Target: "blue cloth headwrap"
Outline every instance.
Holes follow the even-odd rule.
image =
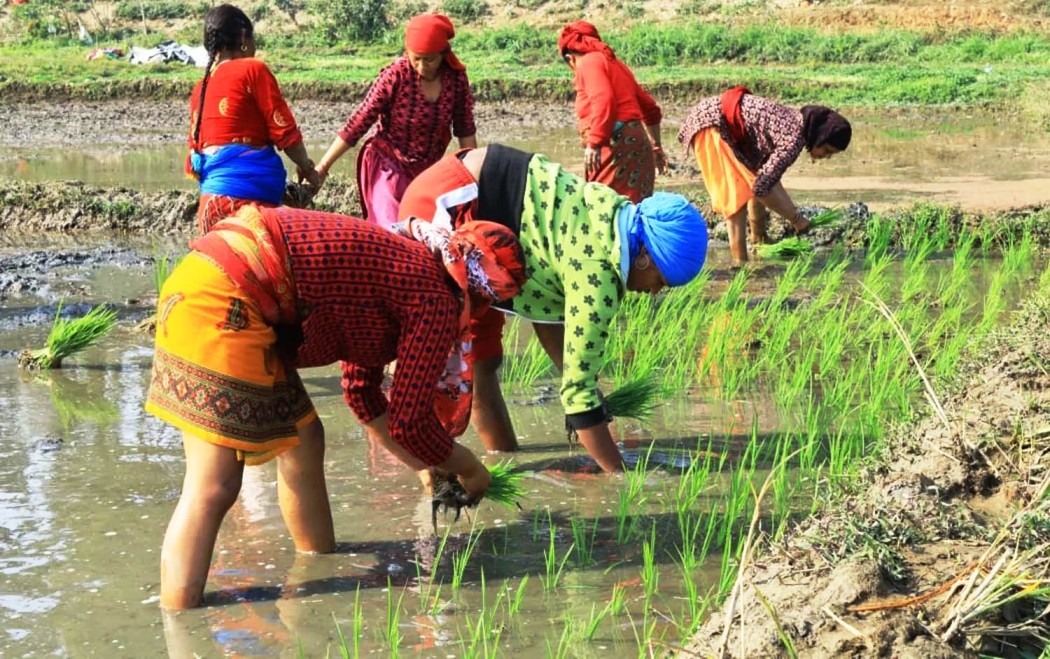
[[[199,176],[200,192],[265,202],[276,205],[282,201],[284,195],[286,174],[282,160],[272,145],[262,149],[243,145],[233,144],[224,146],[212,155],[191,151],[191,166]]]
[[[662,192],[658,192],[638,204],[626,204],[618,216],[621,240],[621,273],[625,282],[631,264],[643,245],[670,286],[681,286],[692,280],[700,271],[706,259],[708,236],[706,223],[701,213],[681,195]]]

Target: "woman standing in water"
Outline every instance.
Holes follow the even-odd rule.
[[[797,110],[751,94],[746,88],[739,86],[728,90],[723,95],[702,100],[689,112],[678,135],[679,142],[694,153],[715,211],[725,216],[728,224],[730,253],[735,265],[740,266],[748,260],[746,240],[745,215],[749,223],[752,243],[765,243],[769,209],[785,218],[796,233],[802,233],[809,229],[809,221],[802,216],[781,183],[782,176],[805,148],[813,160],[825,159],[848,148],[852,133],[850,123],[836,111],[820,105],[808,105]]]
[[[277,150],[283,150],[296,165],[300,181],[304,179],[315,192],[321,181],[307,153],[301,133],[272,73],[262,61],[256,59],[253,25],[243,11],[229,3],[212,7],[205,15],[204,42],[209,58],[204,77],[195,87],[190,97],[190,135],[186,171],[199,181],[201,196],[197,217],[199,232],[206,233],[214,223],[249,203],[273,206],[280,204],[285,193],[286,171]]]
[[[610,432],[597,380],[615,315],[627,290],[655,294],[667,286],[683,286],[697,276],[706,258],[707,231],[702,215],[681,196],[660,193],[636,205],[604,185],[588,183],[542,156],[495,144],[485,148],[461,151],[447,156],[415,179],[406,191],[400,209],[401,217],[429,220],[439,229],[450,230],[474,219],[492,220],[510,229],[520,239],[528,277],[519,295],[502,307],[532,321],[537,337],[562,375],[560,394],[569,425],[576,430],[579,440],[604,471],[621,471],[623,460]],[[516,450],[517,443],[500,389],[497,370],[502,362],[503,313],[492,310],[471,324],[476,365],[473,422],[481,440],[489,450]]]
[[[520,246],[510,231],[493,223],[464,224],[438,259],[430,247],[347,216],[304,210],[246,206],[191,244],[192,250],[167,279],[160,296],[153,370],[145,409],[182,430],[186,469],[181,495],[166,532],[161,557],[161,605],[172,610],[198,606],[202,597],[219,527],[240,492],[244,467],[278,458],[278,504],[298,552],[329,552],[336,546],[324,472],[325,431],[295,369],[345,361],[361,378],[343,381],[345,400],[368,431],[428,483],[429,465],[457,475],[471,500],[481,499],[490,484],[489,472],[468,449],[454,441],[447,428],[460,410],[470,408],[469,389],[438,389],[450,354],[471,312],[516,294],[525,278]],[[398,360],[389,399],[381,391],[383,366]],[[459,381],[470,374],[457,371]]]
[[[656,171],[663,172],[667,162],[661,146],[661,109],[654,100],[637,82],[632,72],[600,38],[595,25],[579,20],[564,26],[558,40],[559,53],[573,71],[576,94],[575,108],[579,121],[579,132],[583,143],[586,180],[605,184],[636,203],[653,194]]]
[[[422,171],[442,157],[454,133],[461,147],[477,146],[473,109],[474,104],[465,68],[449,47],[455,32],[451,21],[444,15],[420,15],[409,20],[405,32],[405,54],[382,70],[363,101],[349,117],[316,168],[323,182],[336,161],[362,138],[373,124],[379,122],[375,134],[365,141],[358,154],[356,172],[362,209],[366,219],[387,228],[397,221],[399,203],[409,182]]]

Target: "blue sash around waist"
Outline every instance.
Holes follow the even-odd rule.
[[[245,145],[231,144],[222,147],[212,155],[191,151],[191,166],[199,174],[200,192],[265,202],[276,205],[281,202],[285,190],[286,174],[282,160],[272,145],[261,149]]]

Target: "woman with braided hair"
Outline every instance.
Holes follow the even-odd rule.
[[[186,172],[199,181],[201,196],[197,217],[199,232],[206,233],[214,223],[250,203],[268,206],[280,205],[286,190],[286,171],[277,150],[283,150],[297,166],[299,182],[305,180],[310,191],[315,193],[321,182],[303,144],[302,135],[272,73],[261,60],[256,59],[253,25],[243,11],[229,3],[212,7],[205,16],[204,42],[209,58],[204,77],[195,87],[190,97],[190,152],[186,162]]]

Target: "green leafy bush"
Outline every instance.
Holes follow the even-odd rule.
[[[491,9],[488,3],[484,0],[444,0],[442,7],[443,11],[449,16],[459,22],[466,24],[473,23],[483,17],[491,15]]]
[[[209,5],[201,2],[186,2],[178,0],[151,0],[147,2],[140,0],[124,0],[116,4],[116,17],[125,20],[167,20],[188,18],[196,16],[202,17]]]
[[[319,18],[318,28],[326,42],[333,43],[342,40],[361,41],[365,42],[379,40],[390,28],[390,22],[387,14],[388,0],[314,0],[310,6],[311,12]]]

